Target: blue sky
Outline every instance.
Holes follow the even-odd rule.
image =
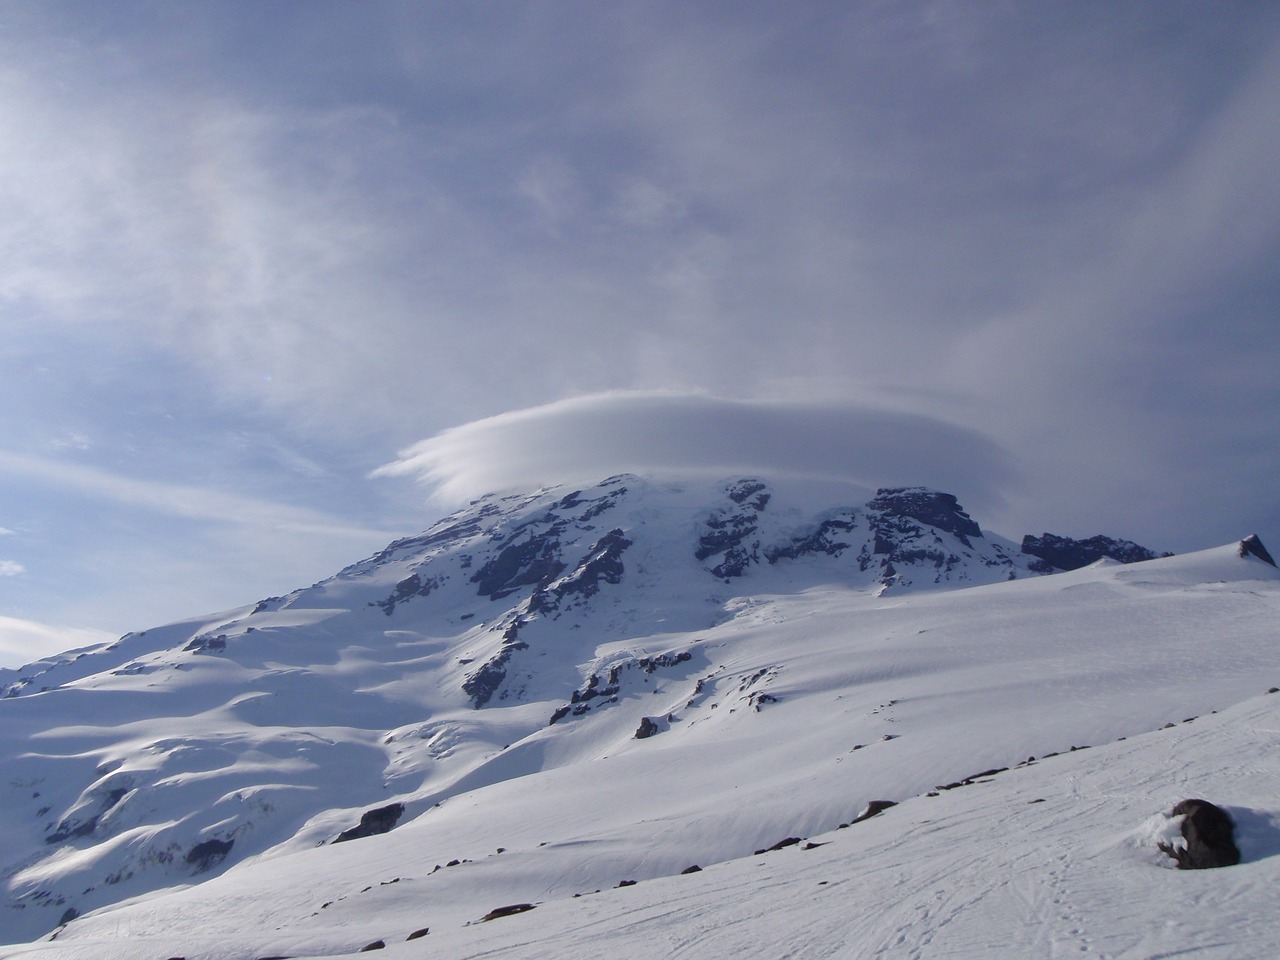
[[[767,3],[11,2],[0,2],[0,610],[0,663],[15,663],[90,635],[63,628],[120,632],[256,600],[312,581],[431,521],[454,499],[487,485],[551,482],[650,464],[848,474],[868,485],[923,482],[950,487],[985,525],[1005,535],[1111,533],[1171,551],[1215,545],[1252,532],[1280,541],[1276,494],[1280,264],[1280,6],[1257,3]]]

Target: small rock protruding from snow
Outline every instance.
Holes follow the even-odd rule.
[[[646,716],[641,718],[640,723],[634,735],[634,739],[646,739],[660,732],[660,726],[651,718]]]
[[[896,805],[896,801],[886,800],[873,800],[868,802],[867,806],[851,822],[852,825],[866,820],[876,816],[882,813],[886,810]]]
[[[488,912],[479,922],[488,922],[497,919],[529,911],[535,909],[536,905],[531,903],[520,903],[497,908]]]
[[[766,848],[759,849],[754,851],[754,855],[760,855],[771,852],[776,852],[791,846],[797,846],[802,842],[804,838],[794,836],[785,838]]]

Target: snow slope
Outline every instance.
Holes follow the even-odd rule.
[[[1155,956],[1185,946],[1200,905],[1235,891],[1225,921],[1203,915],[1204,956],[1250,956],[1280,929],[1268,912],[1240,913],[1274,882],[1276,766],[1264,748],[1280,699],[1258,696],[1280,680],[1276,643],[1280,572],[1234,545],[1184,556],[1039,576],[1015,545],[984,533],[945,494],[885,490],[859,507],[830,506],[832,493],[745,480],[708,488],[624,479],[594,489],[484,502],[309,589],[210,620],[169,625],[33,673],[11,687],[3,707],[4,937],[17,944],[69,921],[44,942],[0,949],[0,957],[231,957],[335,955],[384,939],[392,956],[653,956],[1052,956],[1086,947],[1107,956]],[[1165,869],[1151,841],[1154,814],[1195,793],[1233,806],[1247,834],[1244,865],[1198,877]],[[403,807],[391,832],[334,844],[366,811]],[[877,818],[841,831],[872,799],[901,802]],[[537,909],[477,925],[490,909],[523,902]],[[828,845],[754,854],[793,836]],[[935,790],[1004,766],[1013,769],[956,789]]]
[[[434,928],[427,947],[396,942],[406,923],[430,912],[407,896],[398,905],[400,925],[384,925],[389,957],[454,957],[590,958],[807,957],[955,958],[1094,956],[1117,960],[1185,956],[1216,960],[1272,956],[1280,939],[1274,893],[1280,877],[1280,754],[1273,748],[1280,725],[1280,696],[1250,699],[1218,715],[1089,751],[1079,751],[978,781],[964,788],[909,800],[874,819],[809,838],[804,845],[579,899],[548,900],[532,912],[488,923]],[[1153,836],[1163,825],[1160,813],[1181,798],[1208,792],[1235,818],[1244,862],[1228,871],[1179,872],[1154,847]]]

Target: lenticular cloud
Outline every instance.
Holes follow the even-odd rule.
[[[438,499],[457,502],[486,492],[564,482],[584,482],[623,472],[759,473],[843,480],[867,486],[922,484],[957,492],[975,507],[1000,501],[998,490],[1013,475],[1007,454],[984,435],[934,418],[839,402],[793,402],[725,399],[703,395],[619,392],[583,396],[494,416],[446,430],[407,449],[374,474],[414,476],[433,486]]]

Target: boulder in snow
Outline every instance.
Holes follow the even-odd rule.
[[[343,842],[386,833],[395,827],[405,810],[404,803],[394,803],[363,813],[358,825],[343,831],[335,838],[334,843]]]
[[[646,716],[642,718],[638,727],[634,735],[634,739],[646,739],[660,732],[659,726],[654,722],[652,718]]]
[[[1159,842],[1159,849],[1175,860],[1179,869],[1204,869],[1237,865],[1240,860],[1240,853],[1234,841],[1234,825],[1229,815],[1213,803],[1200,799],[1188,799],[1179,802],[1170,813],[1170,817],[1183,817],[1180,829],[1182,840],[1171,843]]]

